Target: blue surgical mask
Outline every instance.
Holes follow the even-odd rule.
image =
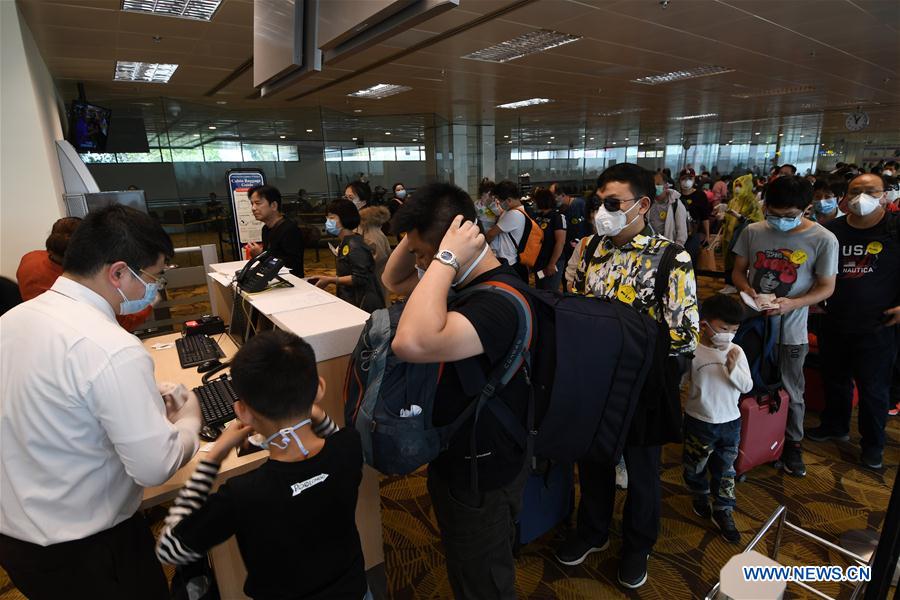
[[[795,217],[779,217],[772,215],[767,215],[766,218],[767,223],[773,228],[782,232],[787,232],[793,230],[801,224],[802,214]]]
[[[395,196],[400,199],[404,199],[407,195],[406,189],[402,189],[395,192]]]
[[[333,219],[327,219],[325,223],[325,231],[331,235],[337,236],[340,232],[340,227],[338,227],[337,222]]]
[[[656,196],[658,197],[662,195],[663,194],[665,190],[665,186],[663,185],[656,185],[655,188]]]
[[[158,293],[158,285],[156,282],[152,283],[148,283],[142,279],[128,266],[129,270],[135,278],[143,284],[145,288],[145,292],[142,298],[135,300],[129,300],[125,295],[121,288],[116,288],[123,300],[120,304],[119,315],[128,315],[138,313],[142,311],[153,303]]]
[[[837,199],[832,197],[833,198],[825,198],[821,200],[816,201],[815,205],[815,209],[817,213],[822,214],[830,214],[836,210],[838,205]]]

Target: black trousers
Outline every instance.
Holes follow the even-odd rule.
[[[897,352],[897,327],[886,327],[872,333],[850,333],[836,331],[824,325],[819,333],[819,340],[825,398],[825,409],[822,414],[822,424],[839,433],[848,433],[852,408],[852,391],[854,378],[859,388],[858,426],[861,437],[861,447],[882,450],[885,443],[885,429],[890,400],[894,365]]]
[[[120,524],[83,539],[43,546],[0,535],[0,564],[7,572],[14,585],[30,600],[58,600],[66,598],[93,598],[107,600],[157,600],[170,598],[167,582],[161,566],[154,553],[155,541],[143,516],[139,513]]]
[[[634,553],[649,553],[657,540],[660,520],[660,482],[659,469],[661,453],[661,446],[625,446],[624,458],[628,473],[628,485],[623,514],[623,555]],[[594,545],[600,545],[608,538],[615,501],[615,466],[589,461],[578,461],[581,498],[578,510],[577,527],[579,538]]]
[[[445,554],[448,577],[455,597],[460,600],[515,600],[515,560],[513,552],[515,546],[516,528],[515,522],[521,507],[523,490],[529,471],[527,465],[513,482],[499,489],[478,493],[454,488],[433,469],[429,469],[427,484],[438,525]]]

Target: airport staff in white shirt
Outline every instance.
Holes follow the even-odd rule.
[[[151,305],[164,281],[163,269],[173,250],[171,239],[149,215],[116,204],[88,215],[71,239],[64,260],[64,273],[47,292],[8,311],[0,321],[0,563],[17,587],[32,600],[78,597],[146,599],[168,598],[167,581],[155,556],[153,535],[138,510],[145,487],[162,484],[196,453],[201,419],[196,397],[188,393],[181,404],[162,398],[154,378],[154,362],[139,340],[116,323],[115,314],[131,314]]]

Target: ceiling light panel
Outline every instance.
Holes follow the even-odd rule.
[[[144,12],[189,19],[197,20],[210,21],[220,4],[222,0],[123,0],[122,10],[132,12]]]
[[[506,109],[516,109],[531,106],[550,103],[554,101],[546,98],[532,98],[529,99],[497,105],[497,108]]]
[[[734,94],[731,96],[738,98],[746,99],[760,97],[770,97],[793,94],[811,92],[815,91],[815,86],[799,86],[787,88],[781,88],[762,90],[756,90]]]
[[[114,80],[119,81],[131,81],[157,83],[168,83],[170,79],[180,65],[174,64],[137,62],[129,61],[117,61],[114,76]]]
[[[577,41],[582,37],[549,30],[535,30],[517,37],[463,56],[462,58],[467,59],[498,63],[505,63],[522,57]]]
[[[733,72],[734,69],[718,66],[708,65],[661,74],[643,77],[631,80],[632,83],[637,83],[647,85],[656,85],[721,74]]]
[[[408,86],[391,84],[380,83],[373,86],[348,94],[348,96],[359,98],[372,99],[380,99],[411,90],[412,88]]]
[[[676,121],[680,121],[693,120],[707,118],[716,117],[718,113],[705,113],[707,114],[688,115],[686,116],[672,117],[672,120]]]

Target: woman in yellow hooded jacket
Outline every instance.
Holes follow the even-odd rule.
[[[731,250],[741,231],[750,223],[763,220],[762,208],[753,191],[753,177],[751,173],[734,179],[732,186],[732,197],[727,206],[722,229],[722,245],[724,257],[724,263],[726,282],[730,284],[730,276],[734,263],[734,256]]]

